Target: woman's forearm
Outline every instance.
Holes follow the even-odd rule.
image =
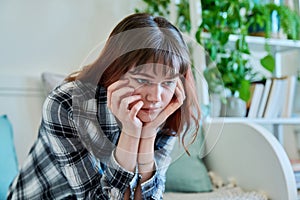
[[[140,138],[136,136],[137,134],[121,132],[121,134],[118,143],[115,153],[115,157],[118,163],[125,169],[132,172],[135,172],[137,160],[137,156]],[[125,200],[129,199],[130,195],[130,191],[129,187],[128,187],[124,194],[124,200]],[[141,197],[141,193],[137,196]]]
[[[142,197],[142,193],[141,186],[140,184],[148,180],[153,176],[155,168],[154,153],[154,145],[155,137],[153,138],[141,138],[140,141],[138,151],[137,160],[137,164],[139,173],[142,177],[138,186],[135,193],[135,199],[141,199]]]
[[[154,147],[155,137],[150,137],[152,138],[141,138],[140,141],[138,151],[137,162],[138,166],[138,170],[140,174],[142,177],[141,182],[144,182],[151,178],[153,174],[155,169],[154,152]]]
[[[127,133],[121,132],[120,139],[119,139],[115,154],[116,159],[119,164],[125,169],[129,171],[134,172],[135,170],[137,160],[137,156],[138,152],[139,144],[140,139],[139,138]]]
[[[126,170],[134,172],[137,165],[139,174],[141,175],[141,179],[135,191],[135,198],[140,199],[142,195],[140,184],[148,180],[153,176],[155,168],[154,154],[154,150],[155,134],[151,137],[135,137],[139,134],[135,134],[135,135],[122,132],[121,133],[118,144],[116,149],[115,156],[118,163]],[[124,198],[127,199],[130,193],[128,188],[124,195]]]

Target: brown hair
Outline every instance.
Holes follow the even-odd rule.
[[[188,48],[181,34],[175,26],[162,17],[154,17],[148,14],[143,13],[139,14],[132,14],[121,21],[112,31],[99,57],[92,63],[84,67],[81,71],[73,73],[66,78],[66,81],[82,80],[97,85],[107,88],[111,84],[118,80],[128,71],[133,67],[148,63],[150,61],[153,63],[160,63],[169,66],[178,68],[184,84],[186,95],[186,99],[181,108],[174,112],[166,121],[164,128],[169,131],[175,131],[179,137],[182,134],[182,142],[185,149],[184,138],[187,133],[192,130],[195,138],[199,128],[200,114],[200,110],[195,89],[194,79],[191,70],[191,65]]]

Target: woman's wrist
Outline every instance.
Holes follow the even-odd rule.
[[[140,139],[136,134],[129,133],[122,131],[120,136],[118,144],[118,148],[121,148],[129,152],[137,154],[138,152],[139,147]]]
[[[146,128],[142,129],[141,134],[141,139],[153,139],[153,138],[155,139],[157,132],[155,129],[144,129]]]
[[[142,128],[140,127],[125,127],[123,126],[121,133],[121,134],[123,133],[125,135],[129,136],[133,138],[140,138],[142,133]]]
[[[140,139],[137,135],[138,134],[126,133],[122,130],[117,146],[115,155],[117,160],[121,166],[130,171],[134,171],[134,169],[136,165]]]
[[[138,162],[138,164],[137,162],[138,166],[143,166],[150,165],[154,164],[154,160],[153,159],[149,161],[144,162],[146,161],[142,162]]]
[[[129,171],[134,172],[136,165],[136,161],[137,157],[136,153],[123,149],[125,148],[117,147],[114,155],[115,159],[120,166],[121,166],[125,169]]]
[[[138,165],[148,165],[154,162],[154,152],[144,153],[139,152],[137,156],[137,161]]]
[[[131,131],[126,131],[122,130],[121,134],[125,135],[124,136],[129,138],[130,139],[135,139],[139,140],[141,136],[141,134],[139,133],[135,133]]]
[[[150,173],[148,178],[148,176],[147,175],[147,180],[152,174],[153,171],[155,171],[155,163],[154,159],[152,159],[148,161],[138,161],[137,165],[139,173],[142,174],[143,179],[144,178],[146,178],[146,177],[144,177],[145,173]]]

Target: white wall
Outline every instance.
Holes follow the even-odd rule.
[[[25,1],[19,0],[0,0],[0,24],[1,28],[0,35],[0,60],[1,74],[33,75],[37,75],[46,70],[51,70],[61,72],[69,72],[78,67],[83,59],[87,54],[96,44],[105,40],[112,29],[123,17],[130,13],[133,13],[135,5],[138,0],[55,0],[48,1],[40,0],[29,0]]]
[[[42,86],[40,79],[41,73],[47,71],[67,74],[79,68],[84,59],[90,51],[98,44],[105,41],[114,26],[124,17],[129,14],[134,12],[134,8],[140,4],[138,0],[53,0],[49,1],[39,0],[0,0],[0,109],[0,114],[7,114],[12,122],[14,130],[16,148],[20,164],[22,164],[36,136],[40,120],[41,107],[45,95]]]

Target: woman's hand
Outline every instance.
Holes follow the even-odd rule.
[[[178,108],[180,108],[186,98],[183,84],[181,80],[179,79],[176,86],[175,91],[175,95],[170,102],[166,108],[152,121],[143,125],[142,134],[141,138],[146,138],[156,136],[157,130],[167,119],[170,115],[174,113]]]
[[[143,103],[140,95],[133,95],[134,88],[127,86],[129,82],[128,80],[120,80],[108,86],[107,95],[107,103],[108,107],[121,123],[122,125],[122,132],[128,135],[139,138],[141,133],[143,123],[137,118],[137,114],[142,107]]]

